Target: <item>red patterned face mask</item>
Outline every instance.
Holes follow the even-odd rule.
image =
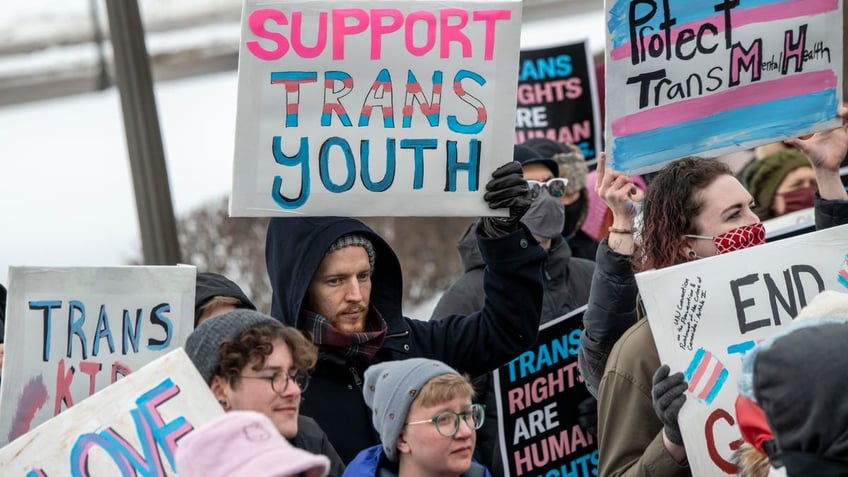
[[[687,237],[699,239],[711,239],[715,244],[718,254],[722,254],[748,248],[765,243],[765,229],[762,223],[758,222],[753,224],[738,227],[718,235],[714,236],[691,235],[687,233]]]

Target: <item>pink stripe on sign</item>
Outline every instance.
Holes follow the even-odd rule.
[[[688,391],[693,393],[698,383],[708,367],[712,358],[712,355],[708,350],[703,356],[701,361],[698,367],[689,384]]]
[[[790,0],[785,2],[735,11],[731,13],[732,27],[737,28],[752,24],[781,20],[805,16],[810,16],[830,12],[838,9],[838,0]],[[709,23],[715,26],[719,33],[724,32],[724,19],[723,14],[707,18],[703,20],[688,23],[672,29],[671,37],[677,39],[681,30],[690,29],[697,33],[702,25]],[[611,55],[612,60],[621,60],[630,57],[631,47],[631,42],[627,42],[612,50]],[[717,41],[724,41],[722,37]],[[676,40],[672,45],[676,44]]]
[[[809,94],[836,87],[837,79],[832,69],[790,76],[775,80],[760,82],[723,91],[712,95],[690,99],[658,107],[620,118],[612,123],[613,136],[621,137],[648,131],[663,127],[700,119],[718,113],[738,108],[764,103],[770,101]]]
[[[724,369],[721,363],[716,362],[716,366],[715,366],[711,375],[707,383],[700,394],[696,397],[701,400],[705,400],[712,390],[715,385],[718,378],[722,370]]]

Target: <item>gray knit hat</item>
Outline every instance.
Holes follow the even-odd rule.
[[[437,376],[448,374],[459,374],[454,369],[439,361],[422,358],[412,358],[404,360],[384,362],[369,367],[364,374],[365,385],[363,389],[363,396],[368,407],[372,409],[372,422],[380,436],[384,452],[391,462],[397,462],[397,440],[401,433],[412,403],[423,386]]]
[[[283,326],[279,321],[269,316],[253,310],[245,309],[239,309],[217,316],[203,322],[188,336],[184,348],[189,357],[204,379],[210,385],[220,361],[218,349],[222,342],[234,339],[247,329],[262,324]]]
[[[370,240],[363,235],[353,233],[355,234],[347,234],[340,237],[330,246],[326,253],[327,254],[348,246],[360,246],[364,248],[368,254],[370,266],[373,271],[376,257],[375,250]]]

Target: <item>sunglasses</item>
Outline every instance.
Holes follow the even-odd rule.
[[[558,198],[564,197],[566,188],[568,184],[568,179],[564,178],[554,178],[545,182],[541,182],[533,180],[527,180],[530,193],[530,197],[531,201],[536,200],[541,194],[543,189],[547,190],[548,193],[551,197]]]

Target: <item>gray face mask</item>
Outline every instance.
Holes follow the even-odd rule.
[[[563,229],[565,217],[565,210],[560,200],[549,195],[547,190],[543,190],[537,199],[532,202],[530,207],[521,220],[529,229],[531,233],[535,236],[547,239],[552,239],[559,235]]]

